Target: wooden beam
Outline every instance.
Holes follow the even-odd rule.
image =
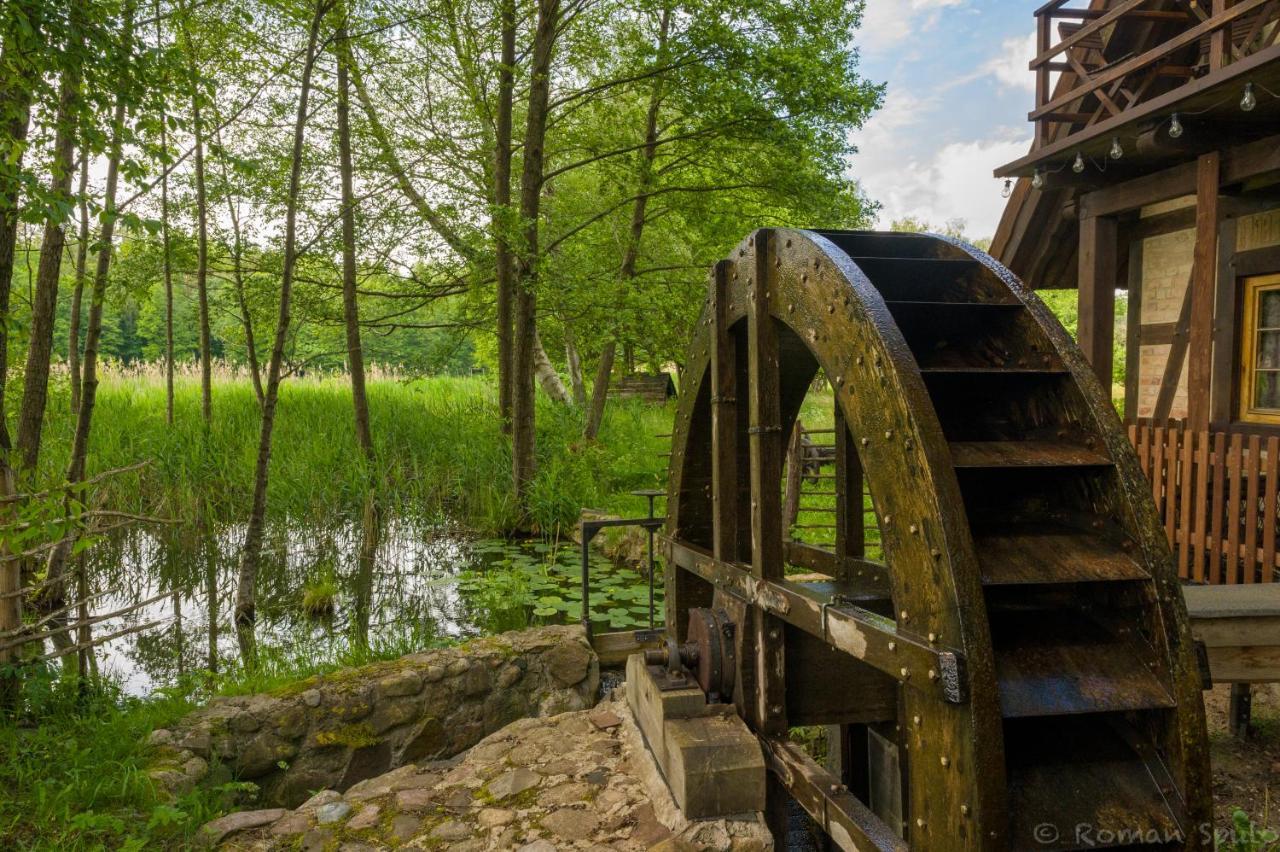
[[[1117,267],[1117,225],[1114,219],[1107,217],[1090,217],[1080,221],[1078,316],[1078,343],[1109,396],[1112,380],[1113,345],[1114,339],[1114,308]]]
[[[783,442],[780,407],[779,342],[769,305],[773,276],[771,258],[775,252],[771,231],[762,228],[754,236],[754,266],[748,283],[749,436],[751,497],[751,574],[763,581],[781,580],[784,573],[783,538],[780,495]],[[782,625],[775,616],[759,610],[751,618],[754,641],[749,643],[755,655],[758,684],[753,711],[757,731],[767,735],[781,735],[787,733],[785,690],[785,647]]]
[[[1232,419],[1234,378],[1236,371],[1236,279],[1236,272],[1233,265],[1237,240],[1237,218],[1222,218],[1218,234],[1217,280],[1214,313],[1213,365],[1210,401],[1210,423],[1219,423]]]
[[[1080,218],[1108,216],[1138,209],[1145,206],[1193,194],[1197,188],[1197,163],[1190,162],[1084,194],[1079,198]],[[1280,170],[1280,134],[1222,150],[1220,185],[1228,186],[1268,172]]]
[[[1201,155],[1197,162],[1197,206],[1196,235],[1191,283],[1191,310],[1188,358],[1188,414],[1191,427],[1197,430],[1207,430],[1210,417],[1210,385],[1212,368],[1214,291],[1217,267],[1217,243],[1219,224],[1218,200],[1221,158],[1217,151]]]
[[[1106,27],[1124,15],[1144,4],[1147,0],[1126,0],[1114,8],[1107,11],[1083,26],[1072,35],[1047,50],[1041,51],[1030,63],[1031,70],[1035,70],[1057,55],[1073,47],[1080,42],[1094,35],[1098,34]]]
[[[713,549],[718,559],[737,558],[737,488],[736,358],[735,343],[729,328],[730,263],[722,260],[713,268],[714,286],[712,294],[711,378]]]
[[[843,557],[861,558],[865,552],[865,543],[862,466],[850,431],[844,417],[842,408],[837,398],[834,411],[836,517],[835,550],[840,560],[837,564],[844,564]],[[846,579],[843,570],[837,579]]]
[[[1140,390],[1140,365],[1142,321],[1142,275],[1144,242],[1141,238],[1130,241],[1128,268],[1128,298],[1126,328],[1126,351],[1125,390],[1123,414],[1125,422],[1134,422],[1137,417],[1137,407]]]
[[[1186,355],[1188,344],[1191,308],[1191,284],[1188,280],[1181,305],[1179,317],[1174,327],[1170,344],[1170,348],[1153,412],[1153,418],[1157,423],[1169,418],[1173,399],[1176,393]]]

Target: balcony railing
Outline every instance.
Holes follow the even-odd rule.
[[[1233,70],[1244,72],[1274,52],[1280,33],[1280,2],[1272,0],[1111,0],[1105,4],[1093,3],[1087,8],[1067,6],[1068,0],[1052,0],[1037,11],[1037,55],[1030,66],[1036,77],[1036,106],[1029,116],[1035,126],[1034,150],[1063,143],[1129,115],[1140,119],[1157,98],[1164,104],[1183,90],[1188,97],[1200,93]],[[1055,72],[1065,75],[1063,83],[1054,88],[1050,83]]]

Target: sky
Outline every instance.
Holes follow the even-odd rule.
[[[860,51],[860,71],[870,81],[887,83],[885,103],[852,138],[860,151],[851,158],[849,175],[861,183],[866,194],[882,205],[878,224],[883,227],[908,215],[939,227],[952,220],[964,219],[966,235],[973,240],[992,236],[1003,208],[1002,182],[993,178],[991,170],[1028,152],[1033,130],[1026,118],[1034,103],[1033,75],[1026,67],[1034,52],[1034,11],[1044,0],[867,0],[864,21],[853,38]]]

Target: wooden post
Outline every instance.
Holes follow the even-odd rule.
[[[1078,271],[1078,343],[1086,358],[1092,366],[1109,398],[1112,384],[1112,373],[1114,330],[1114,311],[1117,265],[1117,224],[1113,218],[1089,216],[1080,220]]]
[[[786,455],[786,474],[783,510],[783,535],[787,538],[791,537],[790,531],[797,521],[798,516],[804,466],[804,425],[798,417],[793,428]]]
[[[838,401],[835,406],[834,427],[836,516],[835,547],[839,569],[844,575],[846,563],[844,557],[863,558],[865,550],[864,512],[862,488],[863,473],[861,463],[853,439]],[[835,579],[846,579],[843,575]]]
[[[754,238],[755,265],[748,285],[749,429],[751,495],[752,573],[761,579],[778,580],[783,577],[783,553],[780,488],[783,438],[781,430],[779,363],[779,342],[770,309],[772,232],[760,229]],[[751,617],[758,684],[753,710],[757,731],[766,735],[783,735],[787,732],[784,680],[785,647],[783,622],[758,608]]]
[[[1128,301],[1126,331],[1126,361],[1123,418],[1126,423],[1136,422],[1140,392],[1140,360],[1142,340],[1142,292],[1144,240],[1136,239],[1130,243],[1128,254]]]
[[[1229,711],[1228,715],[1229,729],[1232,734],[1242,740],[1248,738],[1251,720],[1251,685],[1247,683],[1232,683],[1230,690]]]
[[[1209,59],[1210,72],[1216,72],[1225,65],[1229,44],[1228,38],[1230,30],[1229,25],[1213,31],[1210,36]],[[1211,15],[1216,17],[1226,12],[1227,0],[1211,0]]]
[[[1188,353],[1188,420],[1194,430],[1207,430],[1209,423],[1210,401],[1210,378],[1212,369],[1214,296],[1217,267],[1218,207],[1219,176],[1221,157],[1219,152],[1213,151],[1200,156],[1197,165],[1196,230],[1191,288],[1191,305]]]

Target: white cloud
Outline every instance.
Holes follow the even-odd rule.
[[[922,134],[928,133],[933,125],[929,115],[937,99],[922,99],[905,92],[891,91],[883,107],[853,139],[860,149],[851,162],[851,174],[860,181],[866,193],[882,205],[879,224],[885,228],[894,220],[910,216],[940,227],[951,220],[964,219],[968,236],[975,239],[993,235],[1005,203],[1001,195],[1001,183],[991,176],[995,167],[1026,154],[1031,142],[1023,129],[1001,128],[985,138],[947,143],[914,158],[907,153]]]
[[[1036,54],[1036,34],[1032,32],[1024,36],[1017,36],[1006,39],[1001,43],[1000,52],[982,66],[983,73],[992,76],[1003,86],[1033,92],[1035,88],[1035,74],[1027,67]]]
[[[933,28],[942,9],[963,6],[968,0],[868,0],[859,32],[858,43],[867,54],[879,54],[895,47],[912,34]]]

